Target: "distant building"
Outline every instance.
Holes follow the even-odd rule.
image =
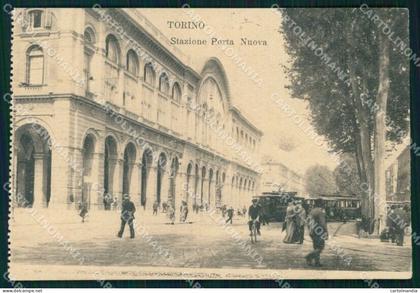
[[[292,170],[288,167],[282,163],[269,160],[264,162],[262,166],[264,171],[261,178],[261,191],[264,192],[280,191],[291,192],[297,192],[298,195],[303,195],[305,192],[303,176]]]
[[[410,182],[411,178],[410,173],[410,148],[408,144],[406,147],[401,150],[397,151],[395,155],[391,157],[388,161],[389,162],[385,172],[386,180],[386,198],[387,202],[405,202],[410,201]]]

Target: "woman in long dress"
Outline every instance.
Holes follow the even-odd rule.
[[[295,243],[296,241],[296,236],[297,228],[295,220],[295,215],[296,217],[295,211],[295,207],[293,203],[294,202],[290,202],[286,210],[286,215],[285,219],[286,225],[286,235],[284,239],[283,240],[284,243]]]

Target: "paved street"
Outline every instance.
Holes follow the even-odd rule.
[[[275,223],[262,227],[262,236],[257,244],[247,243],[248,250],[232,237],[233,232],[239,233],[239,238],[248,242],[249,238],[245,218],[235,218],[232,227],[228,229],[214,222],[220,215],[204,215],[190,217],[191,224],[168,224],[165,215],[152,216],[141,211],[137,219],[137,238],[129,239],[129,230],[127,226],[123,239],[116,238],[116,234],[119,228],[119,213],[114,211],[96,212],[85,223],[81,223],[79,218],[75,212],[64,213],[58,217],[45,210],[33,216],[29,215],[26,210],[15,210],[14,221],[11,222],[12,265],[36,265],[43,269],[49,265],[81,266],[114,267],[158,267],[207,268],[225,269],[234,268],[243,269],[270,270],[314,270],[305,264],[303,256],[311,250],[311,243],[306,235],[304,245],[292,244],[283,244],[282,239],[281,224]],[[410,246],[398,247],[390,243],[382,243],[377,239],[359,239],[353,236],[340,235],[331,238],[322,256],[323,266],[322,271],[342,270],[349,271],[391,271],[396,272],[409,271],[411,266],[411,250]],[[63,239],[60,243],[54,235],[62,235]],[[45,217],[44,229],[41,224],[40,217]]]

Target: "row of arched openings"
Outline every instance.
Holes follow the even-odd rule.
[[[188,202],[192,195],[192,205],[201,205],[206,204],[209,206],[214,206],[219,207],[222,202],[222,188],[226,177],[225,173],[218,170],[215,173],[212,168],[208,169],[204,166],[200,168],[197,164],[189,163],[187,167],[186,193],[185,197]],[[212,202],[213,198],[212,195],[215,194],[214,202]]]

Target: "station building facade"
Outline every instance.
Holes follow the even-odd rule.
[[[74,207],[77,203],[86,202],[91,209],[103,209],[106,204],[105,197],[111,196],[120,202],[123,194],[128,194],[137,206],[150,209],[155,201],[172,203],[177,208],[183,199],[189,206],[206,204],[210,207],[219,207],[224,204],[240,207],[249,204],[251,197],[257,193],[259,184],[258,155],[262,132],[249,122],[233,104],[226,72],[218,58],[209,58],[199,72],[193,69],[178,49],[169,47],[165,38],[143,15],[132,9],[33,9],[14,9],[14,31],[12,48],[13,74],[12,86],[14,103],[13,128],[12,194],[15,205],[30,207]]]

